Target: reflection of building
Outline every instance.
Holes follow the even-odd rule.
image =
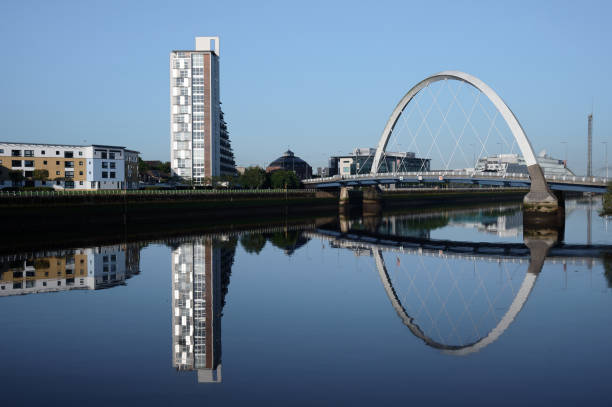
[[[295,155],[291,150],[287,150],[282,156],[272,161],[266,169],[267,172],[272,172],[277,170],[294,171],[296,175],[300,180],[310,178],[312,177],[312,168],[309,164],[299,157],[295,156]]]
[[[134,275],[139,273],[139,255],[140,247],[136,245],[114,245],[80,249],[74,249],[51,255],[32,258],[0,259],[0,296],[61,291],[76,289],[100,289],[107,288],[121,284]]]
[[[179,245],[172,253],[172,308],[173,366],[180,370],[198,370],[198,382],[221,382],[221,315],[235,249],[223,248],[210,241],[196,241]]]
[[[45,186],[63,189],[130,189],[138,187],[138,152],[119,146],[93,145],[88,146],[70,145],[14,143],[0,143],[0,188],[16,185],[35,186]],[[11,179],[9,171],[21,173],[22,180]],[[46,170],[46,177],[40,174]]]
[[[460,216],[452,217],[449,223],[452,226],[457,226],[465,228],[476,229],[480,231],[496,235],[500,237],[508,237],[517,236],[521,233],[523,224],[523,215],[520,210],[516,210],[501,214],[497,213],[489,213],[486,211],[481,211],[471,216]]]
[[[528,174],[527,166],[523,158],[516,154],[501,154],[482,158],[477,161],[475,169],[476,172],[511,173]],[[542,151],[536,158],[538,163],[544,172],[545,176],[573,176],[572,171],[567,168],[565,161],[553,158],[547,155],[546,151]]]
[[[352,153],[342,156],[334,156],[330,157],[329,166],[329,176],[338,175],[344,175],[365,174],[370,172],[376,149],[372,148],[356,148]],[[385,152],[381,159],[379,169],[379,173],[396,172],[409,172],[430,171],[430,159],[424,158],[417,158],[414,152]]]

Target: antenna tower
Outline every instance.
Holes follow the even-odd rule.
[[[593,115],[592,113],[588,115],[588,153],[587,172],[587,176],[590,177],[592,176],[592,127]]]

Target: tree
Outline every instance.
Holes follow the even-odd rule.
[[[603,197],[603,214],[612,214],[612,183],[611,181],[608,185],[607,190]]]
[[[225,174],[227,175],[224,175],[220,176],[220,183],[228,188],[234,188],[239,182],[239,178],[233,175]]]
[[[253,166],[245,169],[244,173],[240,176],[239,183],[244,187],[252,189],[269,188],[269,176],[264,169],[256,166],[254,168]]]
[[[272,188],[299,188],[300,182],[296,175],[294,171],[278,170],[272,173],[270,177]]]
[[[171,171],[171,167],[170,162],[162,162],[159,166],[158,170],[166,174],[170,174]]]
[[[266,237],[262,234],[258,234],[252,233],[250,234],[245,234],[241,236],[240,241],[242,246],[247,253],[252,253],[259,254],[262,250],[266,243]]]
[[[272,245],[283,250],[289,256],[293,254],[295,250],[307,243],[309,239],[304,236],[301,231],[287,231],[283,232],[276,232],[270,235],[269,236],[269,240]]]
[[[42,169],[37,169],[33,171],[33,175],[32,177],[34,180],[45,181],[49,178],[49,174],[48,170]]]
[[[11,180],[13,184],[13,186],[16,186],[24,180],[24,176],[21,170],[9,170],[8,175]]]
[[[604,275],[606,278],[608,283],[608,287],[612,289],[612,253],[606,252],[604,252],[602,257],[602,261],[604,268]]]

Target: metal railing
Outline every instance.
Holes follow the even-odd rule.
[[[153,189],[149,190],[65,190],[43,191],[4,191],[0,190],[0,198],[17,197],[54,197],[77,196],[138,196],[157,195],[174,196],[195,195],[218,196],[251,195],[264,195],[283,194],[287,193],[292,194],[309,194],[316,193],[317,189],[246,189],[234,190],[230,189],[226,190],[194,190],[190,189],[180,190],[158,190]]]
[[[519,173],[487,174],[488,173],[473,171],[450,170],[448,171],[408,172],[383,173],[373,174],[337,175],[329,177],[308,179],[301,181],[306,184],[352,180],[362,180],[386,178],[397,178],[401,181],[405,178],[410,178],[420,180],[427,177],[462,176],[477,179],[483,178],[487,179],[518,180],[529,180],[529,174]],[[612,179],[604,177],[566,176],[561,176],[554,175],[550,176],[546,176],[546,181],[569,182],[579,183],[583,182],[600,185],[609,183]]]

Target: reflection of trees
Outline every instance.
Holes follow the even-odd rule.
[[[602,261],[604,269],[604,274],[607,280],[608,284],[609,287],[612,288],[612,253],[608,252],[603,254]]]
[[[295,250],[301,247],[307,243],[309,239],[303,236],[303,234],[299,231],[287,231],[283,232],[276,232],[269,236],[269,240],[274,246],[284,250],[285,254],[289,255],[293,254]]]
[[[310,239],[304,236],[301,231],[283,231],[273,233],[265,234],[251,233],[245,234],[240,237],[240,242],[245,251],[249,253],[259,254],[263,249],[267,240],[274,246],[284,251],[288,255],[293,254],[295,250],[305,245]]]
[[[221,281],[220,283],[222,296],[221,303],[221,307],[225,306],[226,302],[225,298],[229,287],[232,268],[234,262],[235,250],[237,245],[238,239],[232,236],[225,240],[214,240],[213,245],[220,248],[221,262]]]
[[[247,253],[252,253],[259,254],[263,249],[266,243],[266,238],[261,234],[252,233],[248,233],[241,236],[240,241],[241,245]]]

